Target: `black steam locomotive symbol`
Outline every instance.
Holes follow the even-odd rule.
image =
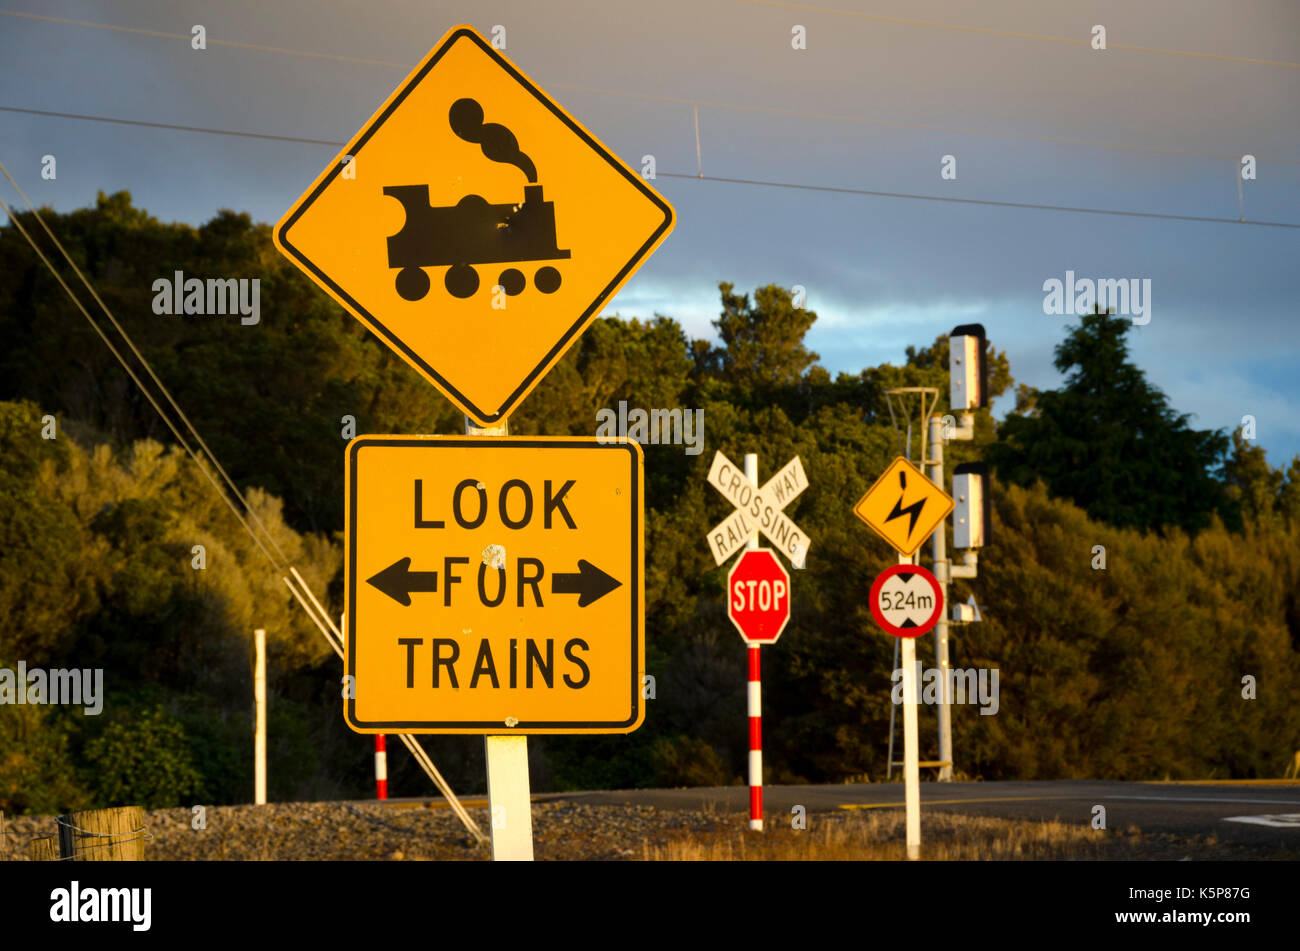
[[[478,195],[468,194],[452,207],[432,207],[428,185],[385,186],[382,193],[401,201],[407,217],[401,232],[387,238],[389,268],[399,268],[394,284],[399,295],[407,301],[421,301],[429,291],[430,279],[424,268],[448,266],[444,281],[447,291],[456,298],[469,298],[479,289],[479,276],[472,265],[563,260],[571,258],[571,252],[557,248],[554,203],[544,200],[533,161],[519,150],[515,137],[504,125],[483,122],[483,109],[474,99],[462,98],[453,104],[448,115],[451,128],[461,138],[480,145],[484,155],[493,161],[516,165],[527,177],[522,203],[491,204]],[[549,265],[538,268],[533,279],[538,290],[549,295],[561,285],[561,272]],[[522,271],[513,267],[502,270],[497,282],[511,297],[522,292],[527,282]]]

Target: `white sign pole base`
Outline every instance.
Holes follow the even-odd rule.
[[[254,786],[254,804],[263,805],[267,803],[267,772],[266,687],[266,629],[255,629],[254,634],[255,662],[254,679],[255,721],[255,740],[254,745],[255,763]]]
[[[530,789],[526,735],[485,735],[485,746],[492,852],[493,861],[533,861],[533,852]]]
[[[904,702],[903,720],[904,734],[904,768],[907,853],[909,859],[919,859],[920,848],[919,777],[917,693],[915,662],[915,641],[911,638],[903,638],[901,646]]]

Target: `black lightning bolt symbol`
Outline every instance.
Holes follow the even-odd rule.
[[[925,505],[926,501],[924,497],[916,502],[906,507],[901,506],[902,497],[906,489],[906,471],[899,471],[900,485],[902,490],[889,515],[885,519],[886,523],[905,514],[910,516],[908,536],[909,537]]]

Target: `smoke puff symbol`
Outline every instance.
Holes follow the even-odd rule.
[[[515,165],[525,174],[529,183],[536,183],[537,177],[535,166],[529,157],[520,150],[514,134],[505,126],[494,123],[484,123],[484,111],[478,102],[470,98],[462,98],[452,104],[449,114],[449,123],[454,133],[459,137],[472,143],[479,144],[484,155],[492,161]]]

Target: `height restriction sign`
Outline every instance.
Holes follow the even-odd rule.
[[[642,453],[636,442],[599,443],[595,438],[539,437],[360,436],[347,446],[346,669],[354,694],[344,702],[346,723],[359,732],[464,733],[626,733],[637,729],[645,716],[640,692],[644,665]]]
[[[876,622],[887,632],[902,638],[914,638],[931,630],[942,615],[944,604],[942,590],[934,575],[921,565],[899,564],[886,569],[876,579],[869,592],[869,607]]]
[[[654,189],[470,26],[452,29],[409,74],[278,223],[272,235],[279,250],[480,425],[493,425],[509,415],[672,229],[674,211]]]

